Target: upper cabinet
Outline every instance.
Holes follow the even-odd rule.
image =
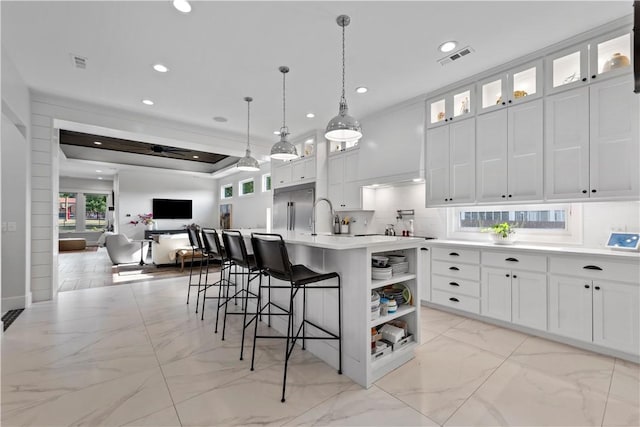
[[[617,76],[624,73],[629,72],[631,63],[631,33],[627,30],[620,30],[560,51],[546,57],[546,89],[548,94],[584,85],[598,79]]]
[[[292,142],[296,147],[299,158],[289,161],[271,160],[272,184],[273,188],[279,188],[291,185],[295,185],[314,181],[316,177],[316,165],[317,161],[315,153],[316,143],[315,136],[309,135],[310,136],[300,138]]]
[[[427,127],[429,128],[449,123],[455,119],[458,120],[474,114],[476,101],[474,87],[473,85],[468,85],[440,96],[427,101]]]
[[[640,179],[637,162],[640,143],[639,119],[640,115],[640,98],[630,90],[633,84],[631,76],[616,78],[550,96],[545,100],[546,110],[545,166],[546,198],[550,200],[599,199],[634,199],[640,196]]]
[[[542,61],[540,60],[534,62],[528,63],[504,72],[482,80],[478,84],[478,94],[480,101],[478,112],[483,113],[513,105],[542,96]]]
[[[328,197],[332,202],[335,210],[358,210],[362,209],[361,187],[357,181],[359,158],[359,150],[357,148],[338,153],[333,153],[329,156],[328,163]]]

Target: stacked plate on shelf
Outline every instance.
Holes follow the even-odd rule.
[[[377,280],[384,280],[391,279],[393,272],[392,267],[372,267],[372,279]]]
[[[406,273],[409,271],[409,264],[406,260],[406,257],[401,255],[388,255],[388,261],[392,269],[392,275],[396,275]]]

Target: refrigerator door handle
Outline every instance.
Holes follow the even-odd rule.
[[[291,202],[287,202],[287,227],[286,225],[287,230],[290,230],[291,224]]]
[[[295,230],[295,202],[291,202],[291,226],[290,230]]]

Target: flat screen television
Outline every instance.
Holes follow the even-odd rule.
[[[153,199],[153,219],[192,219],[192,200],[166,199]]]

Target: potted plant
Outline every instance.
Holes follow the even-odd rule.
[[[491,237],[496,244],[512,244],[516,241],[515,226],[511,225],[507,222],[503,222],[491,226],[482,230],[484,232],[489,232]]]
[[[143,223],[146,227],[149,230],[153,230],[153,229],[155,222],[153,219],[153,214],[151,213],[147,213],[149,214],[138,214],[138,220],[134,220],[130,221],[131,224],[136,225],[139,223]]]

